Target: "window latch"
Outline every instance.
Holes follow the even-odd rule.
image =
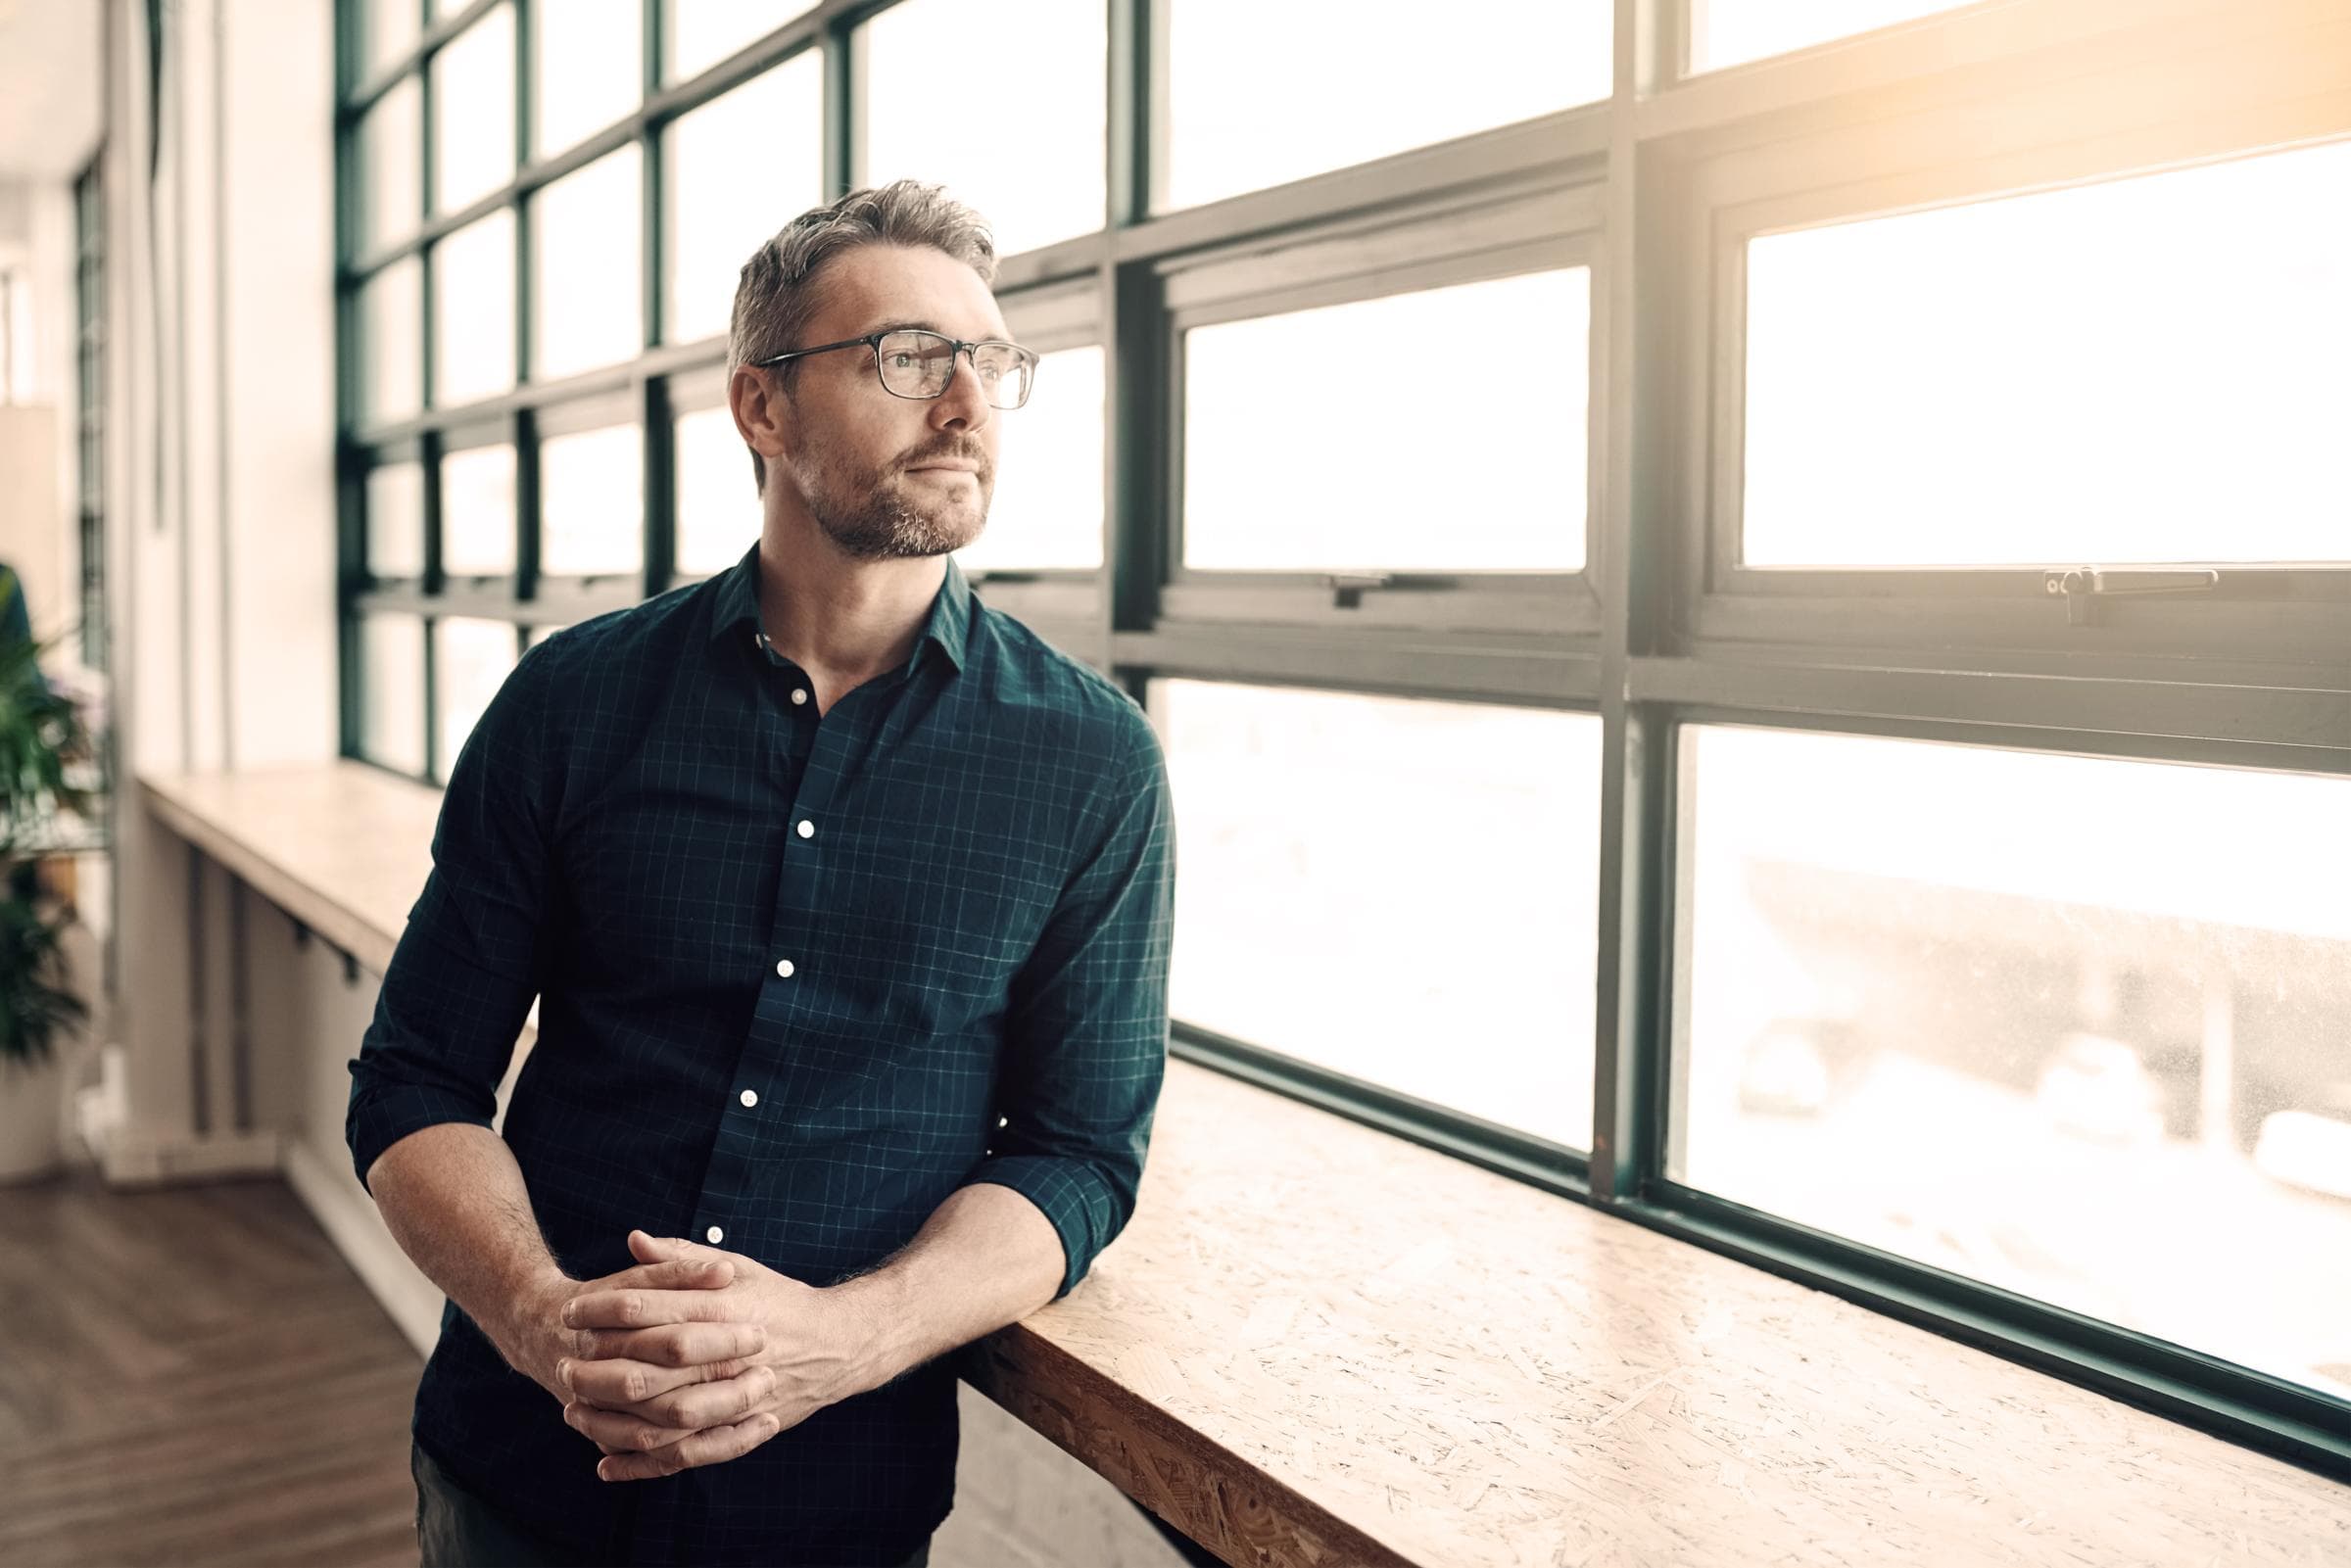
[[[1392,580],[1392,573],[1370,573],[1363,574],[1333,573],[1325,575],[1325,583],[1332,589],[1334,606],[1340,608],[1359,608],[1364,591],[1386,587]]]
[[[2093,625],[2096,600],[2109,597],[2208,592],[2218,585],[2219,572],[2211,568],[2174,569],[2104,569],[2088,567],[2044,573],[2044,591],[2047,595],[2066,598],[2070,625]]]

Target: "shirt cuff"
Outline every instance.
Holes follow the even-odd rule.
[[[353,1152],[356,1172],[363,1188],[376,1159],[393,1144],[423,1127],[448,1122],[461,1122],[491,1128],[493,1117],[483,1114],[475,1097],[432,1085],[397,1084],[356,1093],[347,1115],[346,1139]]]
[[[1086,1273],[1095,1257],[1114,1239],[1121,1224],[1112,1196],[1102,1178],[1084,1161],[1059,1156],[1009,1156],[986,1159],[975,1169],[968,1182],[1003,1185],[1023,1194],[1042,1212],[1061,1236],[1066,1259],[1064,1280],[1052,1300],[1063,1299]]]

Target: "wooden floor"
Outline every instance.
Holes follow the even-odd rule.
[[[129,1568],[133,1565],[412,1565],[416,1556],[407,1434],[420,1360],[291,1193],[276,1179],[128,1194],[105,1191],[89,1170],[41,1184],[0,1188],[0,1562],[15,1568]]]

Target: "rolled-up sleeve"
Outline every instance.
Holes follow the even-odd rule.
[[[550,784],[545,746],[546,647],[533,647],[504,684],[460,751],[445,791],[431,849],[433,864],[385,974],[373,1017],[351,1068],[346,1136],[361,1183],[382,1152],[410,1133],[440,1122],[493,1123],[496,1096],[528,1010],[540,991],[546,961]]]
[[[1146,718],[1129,709],[1128,756],[1114,769],[1106,830],[1069,881],[1033,951],[1014,979],[1007,1008],[998,1114],[1006,1119],[970,1180],[1013,1187],[1036,1205],[1060,1232],[1067,1263],[1056,1301],[1073,1289],[1133,1212],[1155,1110],[1165,1071],[1176,863],[1173,802],[1163,751]]]

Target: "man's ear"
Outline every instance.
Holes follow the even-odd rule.
[[[773,368],[745,365],[736,369],[729,383],[729,406],[744,443],[773,468],[796,441],[796,410],[783,391],[781,373]]]

